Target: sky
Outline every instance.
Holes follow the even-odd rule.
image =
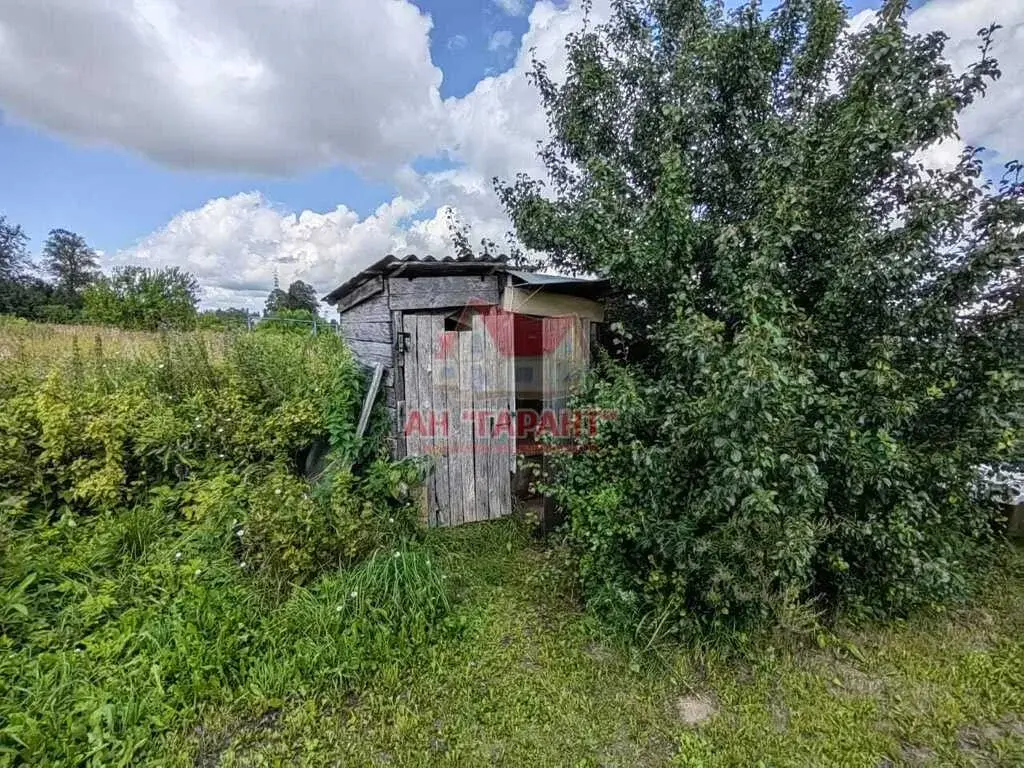
[[[285,284],[303,278],[324,295],[366,265],[389,253],[448,254],[450,214],[471,227],[474,237],[504,242],[509,225],[489,181],[522,172],[543,176],[535,145],[547,134],[544,114],[526,76],[534,51],[556,75],[564,70],[564,38],[583,23],[582,0],[102,0],[1,0],[0,5],[0,214],[23,227],[36,254],[52,227],[77,231],[100,253],[102,267],[176,265],[196,274],[203,287],[202,306],[260,308],[276,276]],[[915,32],[941,28],[948,35],[947,56],[960,69],[975,60],[976,31],[994,21],[1003,24],[995,49],[1004,77],[961,117],[960,138],[928,151],[936,165],[954,161],[962,143],[987,146],[993,164],[1024,157],[1024,0],[918,0],[909,18]],[[867,24],[880,0],[849,2],[851,27]],[[593,14],[599,19],[608,0],[595,0]]]

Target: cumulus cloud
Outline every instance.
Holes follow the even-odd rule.
[[[257,191],[209,201],[197,210],[183,212],[131,249],[102,259],[107,268],[130,263],[156,267],[177,265],[197,275],[204,288],[203,303],[211,306],[244,305],[253,308],[261,307],[276,274],[283,285],[298,279],[310,282],[323,294],[382,255],[393,252],[442,253],[449,247],[447,210],[439,210],[431,219],[412,220],[423,202],[399,196],[364,218],[342,205],[326,213],[307,211],[297,214],[278,210]]]
[[[338,163],[369,170],[390,169],[431,148],[440,117],[440,70],[433,65],[429,50],[430,19],[408,0],[269,0],[255,4],[246,0],[150,0],[134,2],[84,2],[80,0],[4,0],[0,5],[0,103],[10,115],[78,139],[130,148],[168,165],[277,174]]]
[[[472,227],[473,237],[503,242],[509,223],[493,191],[492,177],[510,178],[519,170],[541,175],[545,172],[537,157],[537,142],[547,134],[545,117],[536,91],[524,77],[531,64],[531,49],[546,62],[555,77],[564,72],[566,63],[562,42],[567,33],[583,24],[581,0],[575,0],[563,8],[548,2],[536,3],[513,66],[501,75],[485,78],[465,97],[448,99],[441,106],[444,128],[436,134],[436,146],[457,164],[454,169],[420,174],[405,166],[394,177],[400,193],[394,200],[363,219],[343,206],[328,212],[305,211],[298,215],[278,209],[256,192],[211,201],[199,209],[179,214],[164,228],[106,261],[108,267],[122,263],[177,264],[195,273],[206,288],[203,302],[210,306],[244,305],[260,307],[277,271],[283,283],[303,278],[324,294],[363,267],[388,253],[429,253],[439,256],[450,253],[449,212]]]
[[[493,0],[496,5],[500,7],[502,11],[511,16],[520,16],[525,14],[528,5],[527,0]]]
[[[488,50],[492,51],[497,51],[503,49],[507,49],[511,44],[513,40],[513,33],[509,30],[498,30],[491,35],[488,41]]]
[[[537,93],[525,77],[535,54],[557,80],[565,71],[564,37],[584,23],[583,0],[495,1],[511,14],[530,13],[523,39],[492,38],[492,44],[516,57],[507,72],[483,78],[465,97],[439,99],[440,74],[429,54],[430,19],[407,0],[269,0],[255,5],[244,0],[138,0],[134,3],[84,3],[79,0],[1,0],[0,5],[0,103],[23,119],[71,136],[127,147],[170,165],[281,173],[338,163],[392,175],[397,197],[364,218],[342,205],[332,211],[284,212],[258,193],[238,194],[181,214],[135,246],[105,258],[105,263],[177,264],[197,274],[205,287],[204,304],[261,306],[276,269],[282,282],[305,279],[324,293],[387,252],[445,254],[450,247],[447,222],[449,208],[479,236],[501,241],[509,224],[493,192],[491,179],[522,172],[544,176],[536,147],[548,131]],[[976,30],[994,20],[1003,24],[995,50],[1004,76],[960,122],[963,140],[995,148],[1006,158],[1024,155],[1024,135],[1011,122],[1024,106],[1024,4],[987,0],[933,0],[909,16],[914,31],[943,28],[951,38],[947,50],[955,68],[963,69],[976,58]],[[448,157],[455,167],[427,174],[412,171],[411,160],[423,155]],[[931,152],[936,165],[950,162],[960,146],[950,141]],[[597,0],[591,17],[599,21],[607,12],[609,0]],[[851,19],[854,29],[872,20],[868,11]],[[462,44],[458,34],[445,42],[452,49]]]
[[[446,46],[448,50],[453,51],[465,49],[468,44],[468,38],[462,34],[455,34],[446,41]]]

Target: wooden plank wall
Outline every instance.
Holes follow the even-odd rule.
[[[392,424],[399,426],[398,404],[399,400],[395,379],[394,340],[394,330],[391,313],[388,309],[386,292],[375,289],[357,305],[348,304],[344,310],[339,312],[339,332],[359,363],[370,370],[377,362],[384,366],[382,394]],[[400,441],[396,440],[392,450],[398,455]],[[396,431],[396,436],[402,432]]]
[[[399,459],[407,453],[404,439],[406,390],[404,356],[408,347],[406,334],[411,332],[403,323],[403,316],[412,311],[456,310],[475,300],[495,304],[499,301],[500,281],[497,274],[467,276],[373,277],[354,289],[339,301],[340,332],[359,363],[371,370],[376,363],[384,364],[383,395],[394,430],[393,454]]]
[[[443,331],[443,314],[405,314],[402,319],[408,337],[403,374],[407,415],[419,411],[418,423],[433,433],[428,435],[408,434],[405,445],[410,456],[430,456],[432,468],[427,487],[427,522],[434,526],[448,526],[505,516],[511,514],[511,442],[506,428],[495,438],[493,427],[504,411],[505,427],[511,427],[512,394],[508,387],[512,358],[500,353],[499,334],[512,332],[512,322],[487,327],[482,316],[474,316],[470,332]],[[476,417],[480,410],[488,412],[485,418]]]
[[[578,384],[590,360],[590,321],[574,317],[557,317],[542,319],[543,350],[543,376],[544,408],[554,412],[556,419],[560,417],[560,412],[568,407],[572,389]]]
[[[498,276],[494,273],[489,275],[433,276],[410,277],[392,276],[387,279],[387,289],[390,310],[413,311],[446,308],[458,309],[475,300],[497,305],[499,298]]]

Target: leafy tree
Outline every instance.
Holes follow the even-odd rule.
[[[449,207],[446,212],[446,216],[450,245],[457,259],[470,259],[503,257],[511,268],[524,271],[536,271],[542,266],[535,255],[525,253],[511,233],[506,234],[507,243],[504,249],[491,239],[486,237],[481,238],[477,250],[472,243],[472,230],[468,224],[459,219],[455,210]]]
[[[12,280],[19,276],[28,262],[27,246],[28,238],[19,225],[11,224],[4,216],[0,214],[0,281],[7,281]]]
[[[55,278],[57,289],[76,304],[80,299],[82,290],[96,279],[98,272],[98,264],[96,254],[87,244],[83,237],[75,233],[62,229],[55,229],[50,232],[43,249],[43,266]]]
[[[0,280],[0,314],[9,314],[30,319],[59,322],[73,319],[73,313],[71,309],[60,304],[55,294],[53,286],[42,279],[31,275],[21,274],[9,280]],[[57,307],[63,307],[63,312]]]
[[[264,314],[266,316],[288,309],[289,298],[287,292],[276,286],[270,293],[265,303]]]
[[[978,62],[961,74],[943,59],[943,34],[909,35],[905,0],[885,1],[876,23],[858,34],[847,33],[844,7],[838,0],[790,0],[765,16],[756,2],[727,15],[718,3],[692,0],[619,0],[608,23],[568,37],[568,72],[560,85],[538,64],[532,73],[546,107],[553,137],[541,152],[551,183],[521,177],[499,188],[521,240],[567,271],[603,273],[611,279],[630,365],[611,364],[582,397],[619,413],[586,451],[561,464],[550,490],[567,510],[586,595],[605,615],[665,631],[683,630],[694,617],[715,625],[780,621],[804,601],[822,599],[885,614],[961,597],[991,531],[989,514],[971,494],[979,463],[1021,457],[1024,336],[1024,186],[1019,162],[1009,163],[1000,181],[986,180],[978,148],[967,148],[952,169],[925,168],[920,152],[955,133],[959,114],[1000,72],[988,53],[996,27],[980,31]]]
[[[130,329],[156,330],[163,328],[193,328],[196,322],[199,287],[194,276],[175,267],[157,270],[133,266],[116,269],[110,276],[101,277],[85,289],[83,296],[85,318],[92,321]]]
[[[288,288],[287,295],[287,308],[295,310],[306,310],[314,314],[317,312],[319,301],[316,293],[313,287],[300,280],[291,283]]]
[[[307,335],[325,325],[324,321],[315,314],[307,309],[280,309],[265,316],[265,318],[256,328],[261,331],[272,330],[292,332],[301,335]]]
[[[249,325],[250,315],[248,310],[237,308],[222,309],[205,310],[199,313],[198,320],[199,327],[209,329],[225,330],[244,329]]]
[[[287,291],[281,289],[275,280],[275,286],[268,296],[265,304],[264,315],[267,316],[289,310],[300,310],[314,316],[317,312],[319,302],[314,288],[301,280],[292,282],[289,286]]]

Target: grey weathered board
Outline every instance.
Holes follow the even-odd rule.
[[[387,322],[367,322],[351,320],[346,315],[342,315],[340,326],[342,336],[346,339],[390,344],[392,340],[392,333],[391,324]]]
[[[501,313],[487,316],[476,314],[472,321],[474,336],[479,333],[482,337],[482,386],[473,392],[480,398],[476,408],[486,410],[490,415],[485,425],[491,433],[476,443],[477,469],[478,477],[486,477],[486,503],[489,519],[504,516],[511,513],[511,486],[509,454],[514,448],[511,439],[514,393],[509,387],[508,370],[513,367],[512,316]]]
[[[498,281],[496,275],[481,276],[456,276],[404,278],[400,276],[391,277],[388,281],[389,305],[391,310],[420,310],[463,307],[475,301],[491,304],[498,303]]]
[[[377,295],[355,306],[340,313],[340,321],[345,322],[382,322],[387,323],[391,321],[391,317],[386,294],[378,294]]]
[[[443,315],[422,313],[403,315],[402,322],[408,340],[403,360],[406,424],[421,424],[428,434],[417,434],[415,430],[406,434],[406,449],[409,456],[431,456],[431,469],[427,484],[427,520],[430,525],[447,526],[505,516],[511,513],[510,452],[513,446],[507,435],[494,437],[495,417],[504,411],[511,420],[512,394],[508,385],[512,378],[511,321],[486,322],[481,315],[474,316],[471,331],[443,331]],[[414,411],[419,414],[415,421],[409,421]],[[477,417],[478,411],[485,411],[487,416]]]
[[[450,526],[450,491],[449,442],[447,438],[449,424],[446,381],[447,365],[444,342],[443,318],[432,318],[431,327],[432,361],[431,386],[435,416],[435,441],[434,445],[436,461],[432,478],[433,486],[433,523],[439,526]]]
[[[465,522],[465,514],[461,503],[464,471],[463,462],[460,455],[461,417],[460,386],[461,374],[459,352],[459,333],[455,331],[445,331],[442,336],[445,350],[445,363],[444,390],[446,406],[448,413],[448,433],[446,442],[449,483],[449,491],[448,508],[445,517],[449,525],[457,525]]]
[[[452,505],[459,504],[462,511],[463,522],[472,522],[477,519],[475,485],[476,480],[473,450],[475,428],[472,411],[474,402],[472,389],[473,379],[472,340],[470,333],[461,331],[458,335],[459,375],[459,429],[455,444],[462,481],[457,499],[453,494]]]
[[[542,325],[544,409],[555,418],[561,427],[563,411],[567,409],[572,390],[578,383],[589,362],[590,352],[589,338],[590,334],[589,322],[574,316],[543,318]]]
[[[377,363],[381,363],[386,367],[390,368],[393,364],[392,355],[392,345],[388,342],[376,342],[345,338],[346,342],[356,359],[361,363],[371,366]]]
[[[365,282],[350,291],[344,298],[340,300],[337,306],[338,311],[343,313],[375,296],[381,294],[384,289],[383,277],[372,277]]]

